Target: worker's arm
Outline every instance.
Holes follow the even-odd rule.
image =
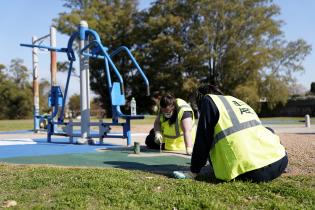
[[[212,142],[213,142],[214,128],[218,121],[219,117],[219,112],[216,106],[210,97],[206,96],[202,101],[200,113],[197,130],[196,137],[193,150],[191,162],[191,172],[195,173],[199,173],[201,169],[207,162]]]
[[[161,132],[160,117],[160,115],[158,114],[155,120],[154,125],[154,141],[156,144],[160,144],[160,148],[161,150],[161,145],[163,141],[163,136]]]
[[[160,123],[160,116],[159,113],[156,117],[154,124],[154,131],[156,132],[157,131],[161,132]]]
[[[193,122],[191,117],[187,117],[189,118],[186,118],[181,121],[181,125],[183,132],[184,138],[186,149],[187,154],[191,154],[192,152],[193,145],[192,143],[193,141],[191,133],[193,128]]]

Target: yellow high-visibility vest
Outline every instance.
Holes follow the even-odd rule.
[[[231,96],[213,95],[209,94],[219,110],[219,119],[214,131],[214,140],[210,150],[210,156],[215,175],[219,179],[229,181],[246,172],[261,168],[279,160],[285,156],[285,148],[281,145],[279,137],[264,127],[253,109],[244,102]]]
[[[194,116],[193,111],[189,104],[183,100],[178,98],[177,100],[176,98],[176,103],[177,115],[176,122],[170,125],[168,120],[164,118],[164,117],[160,112],[160,122],[161,132],[163,136],[163,141],[165,144],[165,149],[167,150],[171,150],[175,151],[182,150],[184,151],[186,149],[184,139],[183,132],[181,126],[181,119],[185,111],[189,111],[192,112],[192,121],[193,127],[191,132],[192,140],[194,143],[196,132],[195,120]]]

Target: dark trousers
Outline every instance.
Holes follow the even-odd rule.
[[[286,168],[288,164],[288,160],[287,153],[284,157],[277,161],[273,163],[262,168],[247,172],[238,176],[236,179],[236,180],[240,180],[256,182],[267,182],[272,180],[278,177],[283,173]]]
[[[154,149],[158,150],[160,149],[160,145],[156,143],[155,144],[154,138],[155,140],[155,134],[154,129],[151,129],[148,136],[146,138],[145,142],[146,146],[150,149]],[[165,144],[163,142],[162,146],[162,150],[166,149],[165,148]]]

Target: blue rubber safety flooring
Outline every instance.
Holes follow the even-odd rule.
[[[103,167],[118,168],[130,170],[139,170],[169,175],[172,171],[181,170],[188,170],[190,163],[190,159],[176,156],[155,156],[153,157],[129,156],[130,154],[134,154],[132,147],[125,147],[121,148],[121,146],[107,144],[97,145],[86,145],[68,144],[68,138],[53,138],[52,141],[58,143],[48,143],[46,138],[38,138],[34,139],[22,139],[0,140],[0,162],[19,164],[43,164],[63,166],[92,167]],[[142,148],[140,153],[160,153],[157,151],[152,151]],[[10,145],[4,145],[7,143],[13,143]]]
[[[51,143],[47,143],[47,138],[26,138],[6,139],[0,140],[0,163],[27,164],[44,164],[62,166],[93,167],[105,167],[147,171],[156,173],[169,174],[175,170],[187,170],[190,165],[190,160],[184,157],[168,155],[156,156],[130,156],[130,154],[134,154],[133,148],[122,145],[102,144],[88,145],[70,144],[68,137],[53,137]],[[0,132],[0,134],[28,134],[33,133],[33,131],[21,130],[20,131],[4,132]],[[152,151],[141,147],[141,153],[146,154],[155,153],[159,153],[159,151]],[[147,134],[139,134],[142,136]],[[74,142],[76,142],[76,138],[74,138]]]
[[[34,131],[32,130],[18,130],[14,131],[0,131],[0,134],[21,134],[26,133],[24,134],[29,133],[34,133]]]
[[[118,146],[108,144],[96,145],[83,145],[71,144],[67,143],[68,138],[64,138],[52,139],[53,143],[48,143],[46,138],[37,138],[32,140],[34,144],[29,144],[7,145],[0,145],[0,158],[26,157],[33,156],[59,155],[64,154],[70,154],[83,153],[94,152],[98,149],[105,148],[113,148]],[[16,140],[8,140],[11,141],[18,141]]]

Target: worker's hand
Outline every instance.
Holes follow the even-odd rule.
[[[195,179],[197,175],[196,173],[192,173],[191,171],[173,171],[173,174],[175,178],[180,179]]]
[[[163,137],[160,131],[156,131],[155,134],[155,139],[154,140],[156,144],[161,144],[163,139]]]
[[[191,147],[186,147],[186,154],[191,156],[193,151],[193,148]]]

